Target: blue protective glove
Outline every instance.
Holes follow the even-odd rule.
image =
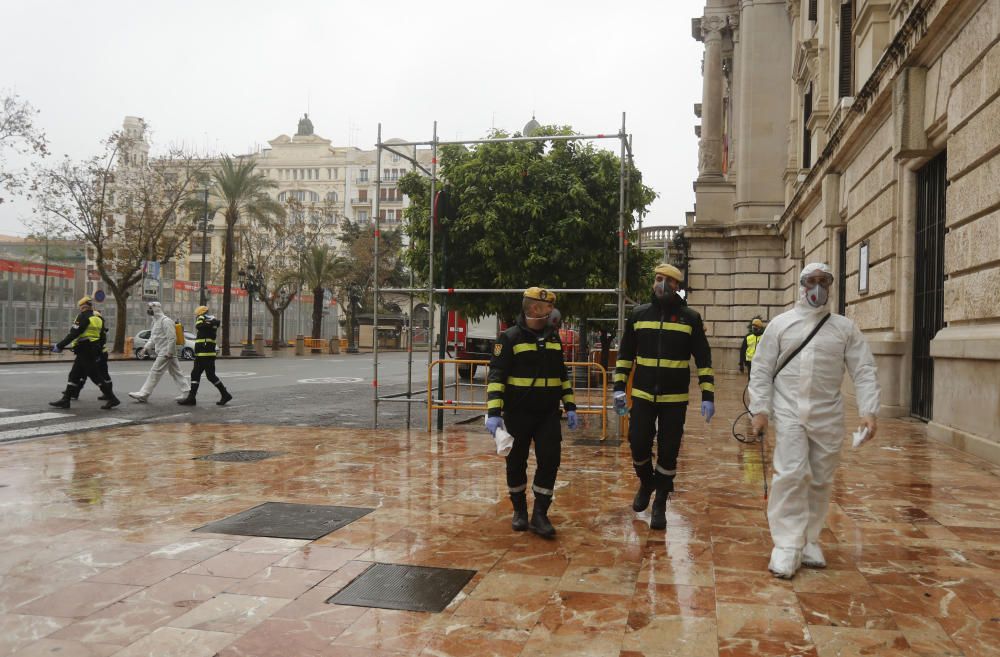
[[[624,415],[627,411],[627,404],[626,393],[623,391],[618,391],[613,394],[614,399],[613,404],[615,410],[618,415]]]
[[[712,418],[715,413],[715,409],[714,402],[710,401],[703,401],[701,404],[701,415],[706,418],[706,423],[710,423]]]
[[[567,425],[570,430],[575,430],[578,426],[578,416],[576,410],[571,410],[566,412],[567,418]]]
[[[52,352],[55,353],[61,353],[61,348],[57,345],[53,345],[51,349]]]
[[[485,423],[486,427],[491,434],[491,435],[495,435],[497,428],[504,427],[503,419],[499,416],[487,416]]]

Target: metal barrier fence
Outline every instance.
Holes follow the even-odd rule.
[[[488,372],[489,361],[469,359],[439,359],[429,362],[427,372],[428,393],[427,398],[427,431],[431,431],[433,410],[466,410],[487,412],[486,385],[472,383],[472,377],[465,385],[460,380],[459,369],[460,365],[469,365],[472,371],[480,365]],[[577,415],[599,415],[601,419],[601,440],[607,438],[607,412],[608,408],[607,389],[607,371],[597,362],[565,362],[570,371],[569,382],[576,381],[575,370],[580,367],[587,369],[587,387],[583,389],[572,388],[577,407]],[[453,385],[454,399],[434,399],[434,369],[439,365],[454,365],[455,376]],[[600,378],[600,388],[591,387],[591,370],[596,370]],[[461,399],[462,386],[467,387],[472,395],[468,400]],[[482,402],[476,399],[476,391],[479,387],[484,390]],[[595,394],[599,395],[599,403],[593,403]],[[585,400],[580,398],[579,394],[585,395]]]

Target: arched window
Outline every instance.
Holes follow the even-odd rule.
[[[335,202],[334,203],[338,201],[338,195],[336,191],[331,191],[326,194],[326,201],[333,202]]]
[[[300,202],[305,202],[314,203],[319,202],[320,198],[319,194],[313,191],[301,190],[292,190],[288,191],[282,192],[278,195],[278,202],[284,202],[290,198],[292,198]]]

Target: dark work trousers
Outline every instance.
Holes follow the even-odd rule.
[[[657,404],[633,397],[633,404],[630,413],[629,440],[635,471],[643,486],[669,492],[673,490],[673,483],[677,468],[677,461],[680,448],[687,408],[687,404]],[[657,455],[654,468],[652,453],[654,434],[657,439]]]
[[[103,385],[106,381],[101,369],[101,360],[102,348],[96,344],[87,342],[79,344],[74,348],[75,358],[69,374],[67,391],[77,394],[85,381],[88,377],[99,386]]]
[[[95,385],[99,387],[106,383],[110,383],[111,379],[108,368],[108,353],[102,349],[100,354],[99,365],[99,378],[94,379],[91,374],[91,379]],[[78,398],[79,389],[81,389],[85,386],[87,375],[85,374],[78,382],[78,388],[76,391],[76,397]]]
[[[560,412],[558,408],[546,414],[531,414],[512,412],[504,415],[504,422],[506,429],[514,438],[512,449],[506,458],[506,475],[509,492],[514,493],[525,491],[527,483],[527,466],[530,445],[534,440],[537,466],[533,481],[533,491],[537,494],[552,496],[556,478],[561,459],[561,437]]]
[[[191,375],[191,379],[192,383],[199,383],[203,372],[210,383],[216,384],[220,381],[215,372],[216,358],[211,356],[209,357],[198,357],[196,354],[195,361]]]

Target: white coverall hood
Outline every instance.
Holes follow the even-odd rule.
[[[826,314],[827,310],[827,303],[817,307],[813,307],[807,300],[806,296],[809,290],[801,283],[807,276],[817,272],[821,272],[833,276],[833,273],[827,264],[819,262],[806,264],[799,275],[798,298],[796,304],[796,308],[804,312],[820,314]]]
[[[825,305],[815,309],[805,300],[805,287],[800,285],[800,296],[794,308],[773,319],[768,325],[756,350],[749,384],[750,410],[753,414],[766,413],[776,433],[772,483],[768,514],[773,541],[777,548],[799,551],[808,543],[816,543],[824,523],[832,491],[834,473],[839,463],[841,447],[846,436],[841,388],[845,370],[854,380],[859,415],[876,415],[880,405],[880,390],[875,362],[867,341],[853,321],[835,312],[803,349],[776,375],[777,369],[805,340],[817,324],[829,311]],[[822,263],[812,263],[803,268],[803,275],[831,270]]]

